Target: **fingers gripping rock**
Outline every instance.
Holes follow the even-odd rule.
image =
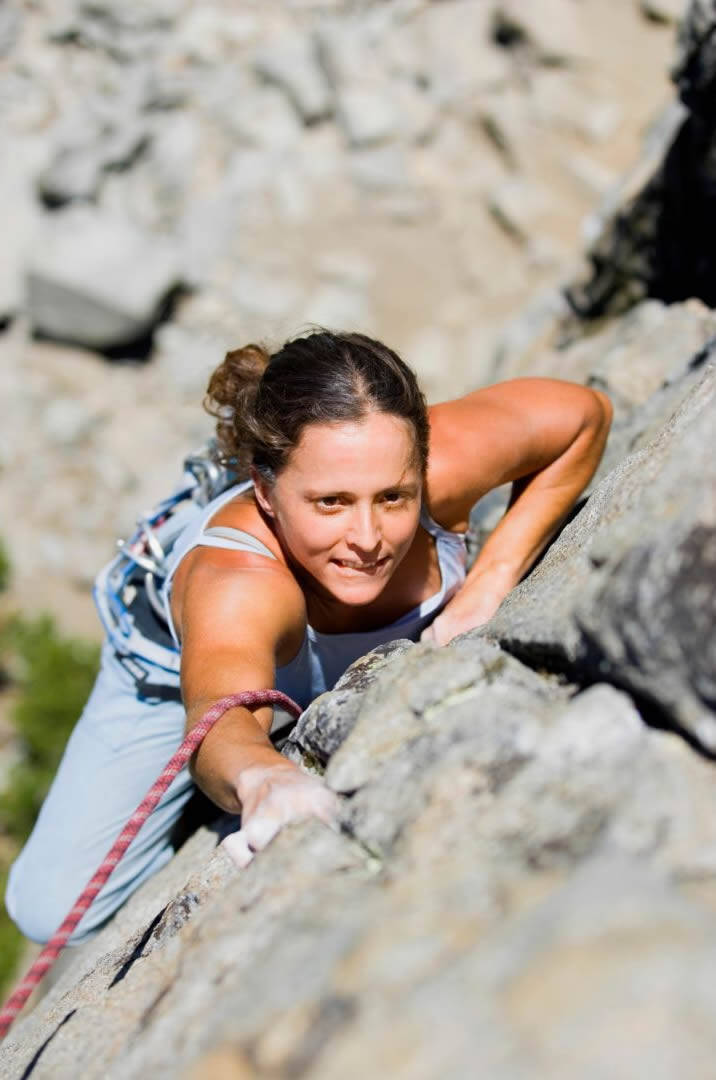
[[[243,829],[229,835],[222,841],[221,846],[239,868],[246,868],[253,858],[253,852],[249,847],[248,841]]]
[[[256,852],[264,849],[283,826],[315,817],[331,827],[337,827],[339,801],[336,795],[320,780],[293,767],[262,767],[245,770],[241,775],[237,788],[242,806],[242,828],[223,840],[223,847],[240,869],[247,866]]]

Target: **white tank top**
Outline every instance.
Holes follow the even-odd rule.
[[[402,638],[417,641],[422,631],[448,602],[465,580],[466,557],[465,534],[450,532],[433,521],[423,506],[419,522],[435,540],[442,585],[438,592],[387,626],[369,631],[350,633],[327,634],[316,631],[309,624],[299,652],[289,663],[276,669],[276,687],[298,702],[304,708],[318,695],[332,688],[343,673],[355,660],[377,646]],[[180,647],[170,608],[171,590],[174,573],[185,555],[197,546],[209,546],[235,550],[243,550],[276,558],[260,541],[243,531],[226,528],[206,529],[207,525],[224,504],[251,487],[250,481],[227,490],[207,505],[198,517],[189,523],[176,540],[170,556],[162,595],[168,626],[175,643]]]

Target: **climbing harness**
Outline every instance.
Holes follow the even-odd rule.
[[[64,921],[33,963],[28,972],[6,1001],[0,1014],[0,1038],[4,1037],[33,990],[51,968],[81,919],[120,861],[132,841],[171,783],[217,721],[228,709],[240,706],[253,707],[268,705],[280,705],[297,719],[301,714],[302,708],[285,694],[273,689],[241,692],[222,698],[209,708],[200,721],[194,726],[129,819],[101,864],[81,893]]]
[[[180,655],[167,626],[161,592],[166,575],[169,555],[180,532],[215,497],[237,483],[237,473],[218,463],[215,439],[187,457],[183,465],[183,479],[178,489],[137,520],[137,527],[130,539],[118,541],[119,553],[97,576],[93,591],[94,601],[105,632],[119,660],[134,680],[138,696],[143,700],[180,700],[175,683],[148,682],[147,662],[173,675],[180,671]]]

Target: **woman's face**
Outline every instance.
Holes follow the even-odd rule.
[[[379,596],[412,543],[419,521],[422,482],[412,426],[405,419],[374,411],[358,422],[308,425],[272,488],[257,479],[257,497],[262,508],[274,519],[278,536],[293,561],[303,568],[320,587],[344,605],[366,605]]]

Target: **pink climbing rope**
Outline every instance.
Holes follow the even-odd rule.
[[[185,739],[140,803],[122,830],[98,869],[80,894],[68,915],[38,956],[23,979],[18,984],[0,1011],[0,1038],[4,1037],[33,990],[51,968],[81,919],[120,861],[130,844],[169,786],[215,723],[228,709],[240,706],[253,707],[268,705],[281,705],[296,718],[301,714],[301,707],[284,694],[275,690],[258,690],[239,693],[222,698],[209,709]]]

